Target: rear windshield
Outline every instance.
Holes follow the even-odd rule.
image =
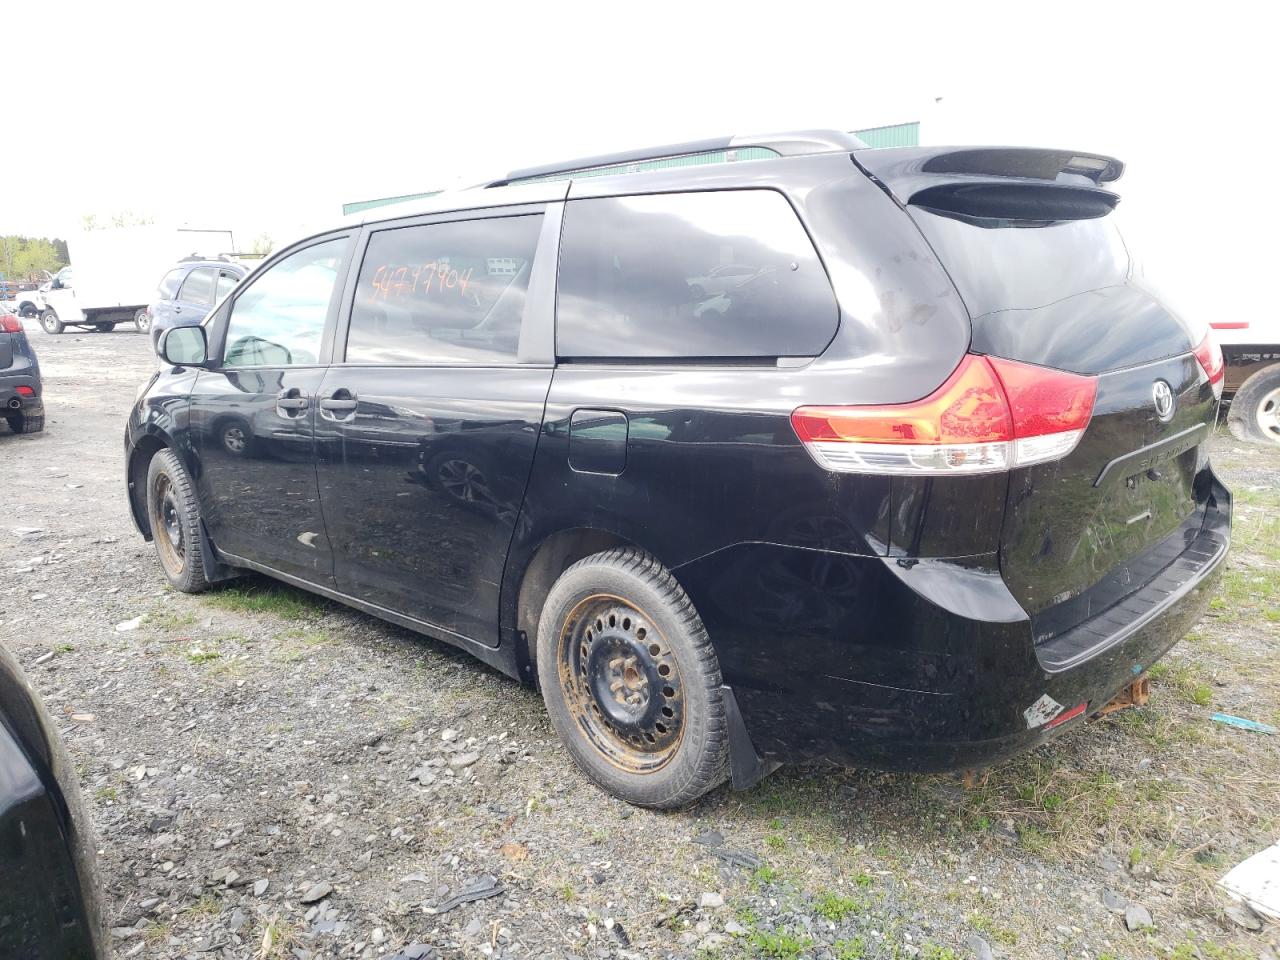
[[[1046,223],[970,222],[912,207],[908,208],[948,272],[972,316],[972,347],[974,351],[1093,375],[1187,352],[1199,337],[1130,266],[1130,256],[1112,215],[1097,218]]]
[[[951,275],[971,315],[977,317],[998,310],[1026,310],[1041,307],[1082,292],[1124,283],[1129,269],[1129,255],[1112,218],[1108,217],[1018,227],[1005,221],[1003,226],[979,225],[912,207],[911,212]]]
[[[839,314],[830,282],[807,234],[785,197],[768,189],[581,199],[566,204],[559,268],[556,337],[558,355],[570,358],[764,358],[821,354],[836,332]]]

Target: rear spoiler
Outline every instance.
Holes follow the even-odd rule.
[[[1100,185],[1118,180],[1125,167],[1120,161],[1103,155],[1048,149],[1007,147],[916,147],[856,150],[851,154],[856,165],[901,205],[913,205],[980,224],[992,221],[1047,222],[1104,216],[1113,210],[1120,197]]]

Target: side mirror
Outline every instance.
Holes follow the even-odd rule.
[[[163,361],[174,366],[204,366],[207,361],[208,349],[205,329],[201,326],[183,326],[167,329],[161,335],[156,350]]]

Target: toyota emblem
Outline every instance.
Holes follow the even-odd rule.
[[[1165,380],[1156,380],[1153,386],[1153,397],[1157,416],[1161,422],[1167,422],[1172,419],[1175,407],[1175,397],[1171,387]]]

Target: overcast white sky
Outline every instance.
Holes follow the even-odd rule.
[[[1215,270],[1229,266],[1242,246],[1230,231],[1256,228],[1260,203],[1278,212],[1265,181],[1274,177],[1278,78],[1274,17],[1263,18],[1264,3],[1171,4],[911,3],[874,13],[863,4],[789,2],[764,4],[630,3],[298,3],[145,4],[123,1],[7,10],[0,42],[6,62],[11,103],[44,104],[24,119],[9,111],[10,144],[0,161],[0,233],[67,234],[85,213],[131,212],[195,226],[233,228],[242,244],[264,230],[280,240],[304,223],[323,225],[339,215],[341,202],[472,182],[522,165],[648,144],[762,130],[861,126],[921,119],[925,143],[1010,143],[1065,147],[1113,154],[1128,162],[1123,204],[1168,262],[1200,244],[1215,246]]]

